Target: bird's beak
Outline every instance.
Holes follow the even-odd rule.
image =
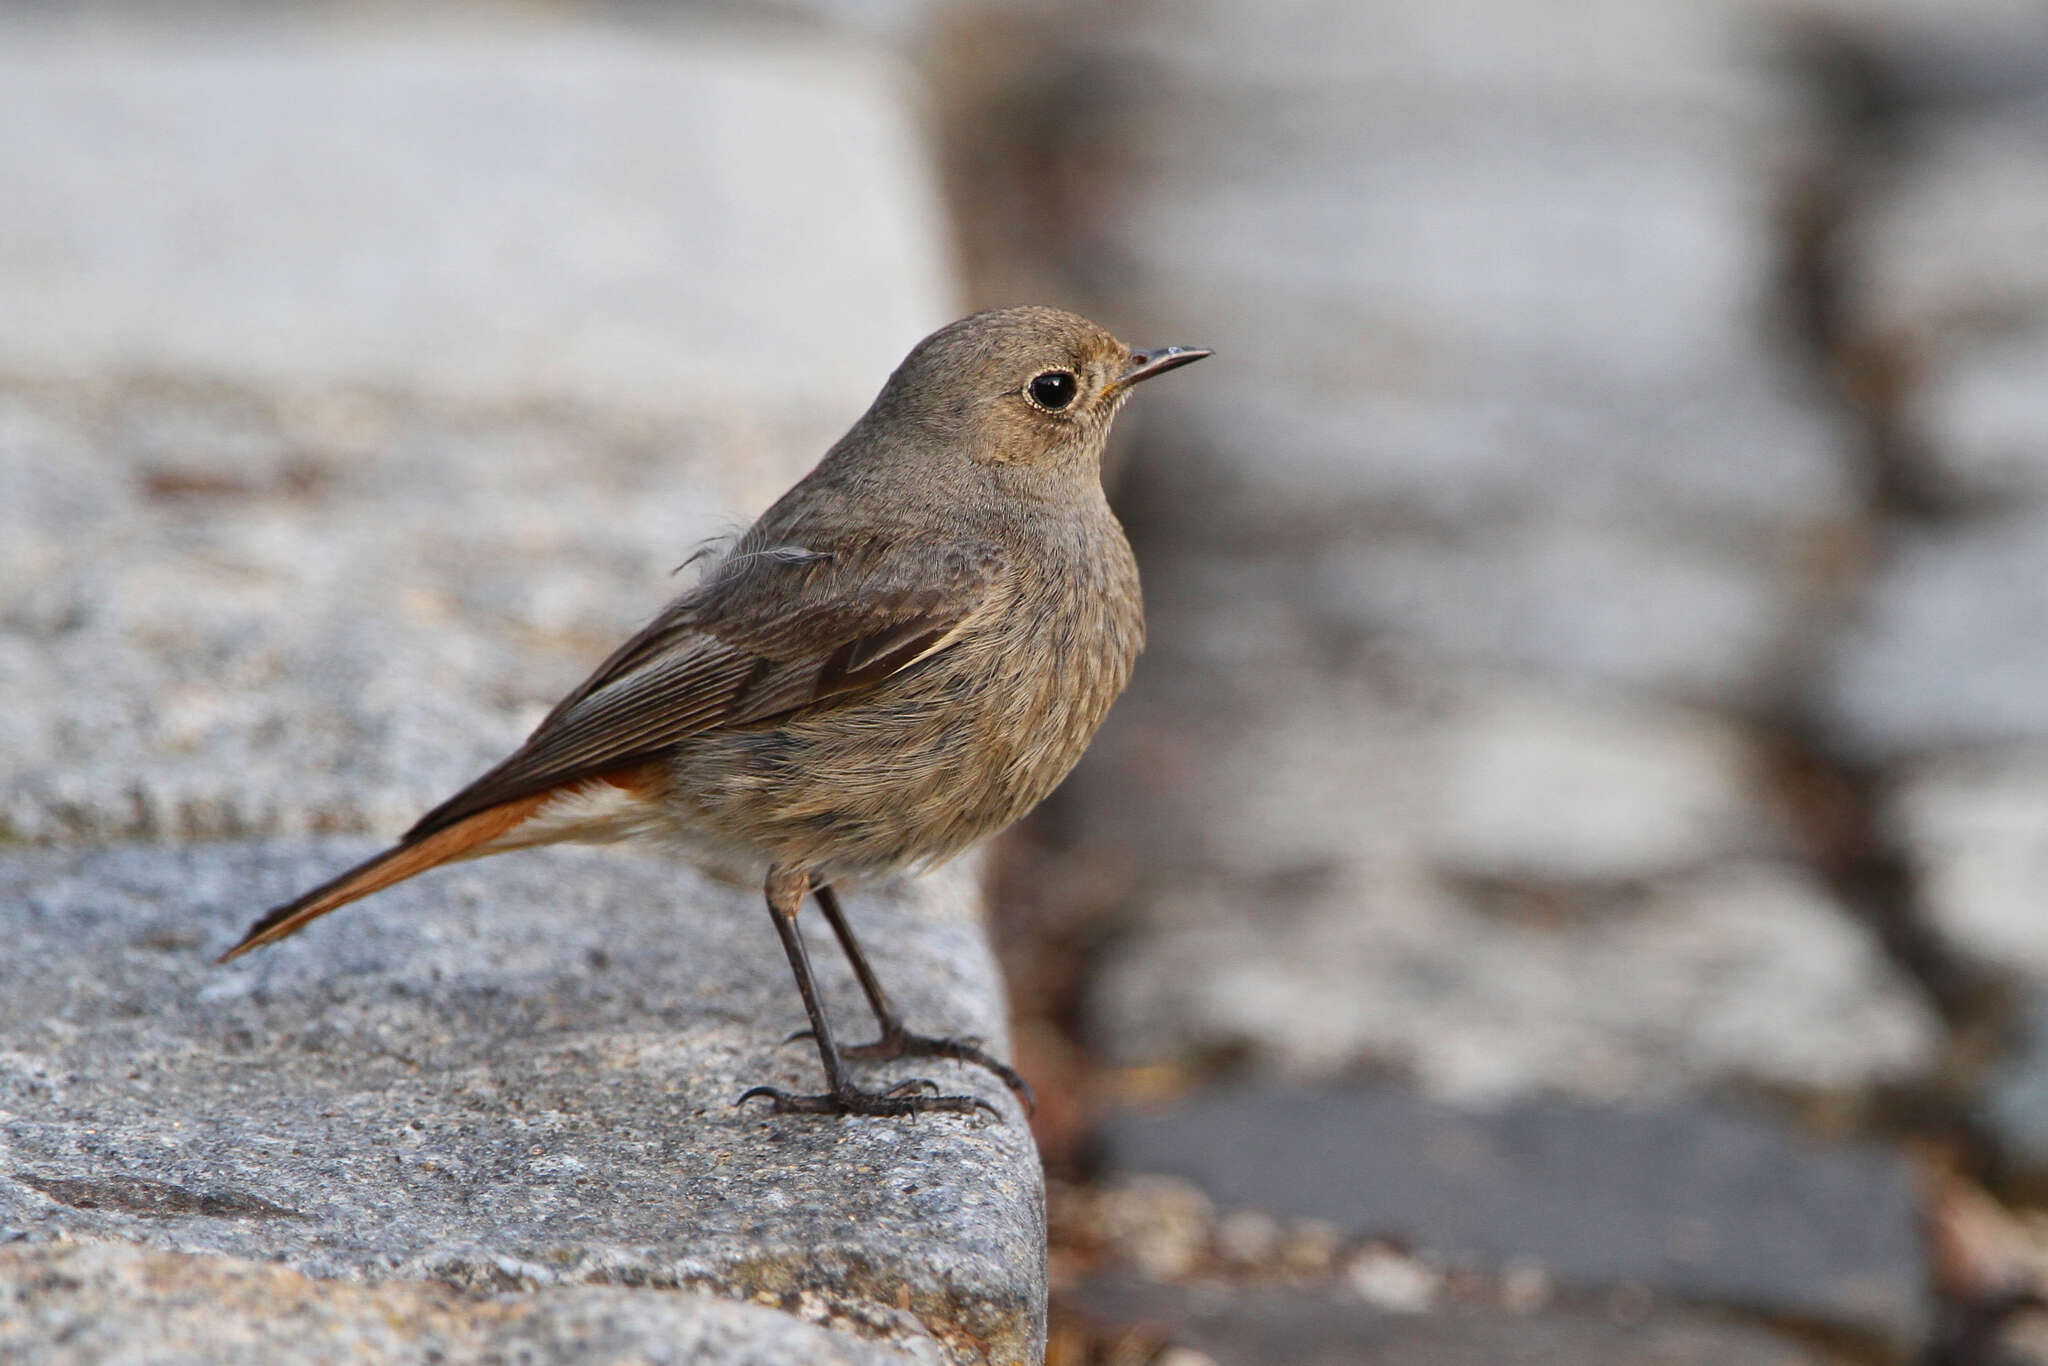
[[[1213,355],[1212,351],[1205,348],[1174,346],[1132,352],[1129,366],[1112,382],[1111,390],[1120,390],[1168,371]]]

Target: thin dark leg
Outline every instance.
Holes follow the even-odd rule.
[[[994,1107],[976,1097],[938,1095],[936,1085],[924,1080],[909,1081],[880,1094],[854,1088],[845,1075],[840,1053],[818,995],[807,952],[796,920],[809,877],[770,869],[766,889],[769,911],[782,941],[819,1050],[828,1089],[823,1095],[794,1095],[766,1085],[752,1088],[739,1098],[738,1104],[756,1097],[770,1098],[777,1112],[836,1114],[901,1115],[932,1111],[970,1113],[980,1108],[994,1114]]]
[[[851,965],[885,1037],[904,1032],[900,1019],[845,918],[834,887],[829,883],[815,882],[811,890]]]
[[[1035,1099],[1027,1082],[1017,1071],[984,1051],[979,1040],[924,1036],[907,1030],[875,974],[844,915],[834,888],[830,884],[819,882],[811,889],[852,967],[881,1030],[880,1038],[871,1043],[844,1047],[839,1050],[843,1058],[867,1061],[911,1057],[944,1057],[984,1067],[1016,1094],[1029,1112],[1035,1107]]]

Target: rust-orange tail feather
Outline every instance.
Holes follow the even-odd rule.
[[[477,849],[522,823],[553,795],[546,790],[494,806],[418,839],[399,844],[346,871],[339,876],[268,912],[251,926],[241,941],[215,961],[224,963],[251,950],[286,937],[326,913]]]

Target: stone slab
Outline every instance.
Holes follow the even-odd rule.
[[[1837,1097],[1925,1078],[1938,1063],[1942,1024],[1857,915],[1797,862],[1798,841],[1769,793],[1768,760],[1755,732],[1708,711],[1615,690],[1550,687],[1327,637],[1289,597],[1281,569],[1246,579],[1175,557],[1149,600],[1159,642],[1052,814],[1054,837],[1117,881],[1120,916],[1084,991],[1084,1020],[1094,1045],[1118,1063],[1196,1065],[1223,1058],[1300,1077],[1392,1066],[1440,1094],[1468,1097],[1554,1091],[1597,1097],[1751,1083]]]
[[[893,1366],[944,1360],[935,1341],[893,1347],[803,1321],[792,1312],[696,1294],[577,1287],[483,1296],[417,1283],[360,1284],[313,1279],[284,1267],[224,1257],[161,1252],[114,1244],[59,1244],[0,1250],[0,1356],[54,1366],[149,1362],[154,1366],[265,1366],[280,1362],[341,1366],[434,1362],[463,1366],[516,1361],[542,1366],[600,1363],[673,1366]]]
[[[952,1361],[1024,1362],[1042,1349],[1045,1280],[1041,1172],[1023,1117],[994,1081],[951,1066],[881,1068],[877,1079],[922,1074],[987,1097],[1002,1117],[828,1120],[774,1116],[732,1104],[753,1083],[815,1089],[816,1057],[805,1045],[776,1046],[803,1015],[757,893],[719,889],[662,861],[575,850],[517,855],[426,875],[236,966],[209,965],[255,912],[365,853],[359,841],[16,854],[0,863],[0,925],[10,944],[0,971],[0,1225],[36,1243],[63,1236],[270,1261],[321,1279],[432,1281],[475,1292],[580,1285],[707,1289],[735,1297],[809,1298],[879,1339],[936,1340]],[[847,908],[908,1019],[923,1027],[1003,1039],[1002,997],[965,870],[850,897]],[[830,1008],[856,1038],[867,1026],[850,975],[826,943],[818,946]]]
[[[121,373],[196,375],[275,388],[353,384],[468,402],[547,398],[669,414],[861,406],[911,343],[956,312],[941,208],[899,67],[857,37],[643,15],[638,22],[560,19],[532,10],[448,15],[433,23],[247,14],[187,23],[67,23],[10,16],[0,46],[0,203],[0,314],[16,321],[0,344],[0,371],[76,378]]]
[[[1853,272],[1848,294],[1858,302],[1854,323],[1867,343],[1899,350],[1913,367],[1914,386],[1904,400],[1905,452],[1929,488],[1955,505],[1980,508],[2015,503],[2038,507],[2048,495],[2048,403],[2039,377],[2048,349],[2048,269],[2037,246],[2048,231],[2048,157],[2041,153],[2048,123],[2048,25],[2036,14],[2031,28],[2036,75],[2032,98],[1916,120],[1890,175],[1854,222],[1846,257]]]
[[[1911,765],[1896,776],[1887,791],[1885,833],[1910,861],[1925,921],[1955,955],[1992,974],[2017,973],[2037,979],[2048,973],[2048,860],[2048,751],[2019,746],[1992,752],[1968,752],[1937,756]]]
[[[1151,407],[1162,481],[1184,496],[1157,512],[1184,534],[1284,539],[1424,515],[1464,525],[1537,506],[1681,528],[1794,528],[1839,516],[1857,496],[1820,395],[1799,385],[1771,344],[1777,250],[1769,187],[1797,108],[1726,6],[1662,3],[1537,14],[1491,0],[1467,0],[1423,13],[1399,4],[1285,5],[1283,14],[1202,3],[1089,39],[1094,62],[1135,72],[1071,134],[1107,181],[1077,225],[1094,287],[1161,335],[1202,336],[1243,379],[1192,384]]]
[[[1771,804],[1760,734],[1716,712],[1616,686],[1563,686],[1509,670],[1459,667],[1412,643],[1397,647],[1368,632],[1334,633],[1292,566],[1280,557],[1217,560],[1186,553],[1147,557],[1149,648],[1143,666],[1107,723],[1066,802],[1077,837],[1104,856],[1260,878],[1391,857],[1424,861],[1459,876],[1585,885],[1637,880],[1696,870],[1724,859],[1769,857],[1794,847],[1787,821]],[[1428,568],[1417,568],[1434,593],[1450,596]]]
[[[1972,505],[2016,504],[2036,508],[2048,502],[2048,394],[2040,379],[2048,370],[2048,298],[2028,317],[1988,335],[1936,348],[1908,405],[1908,417],[1921,441],[1916,453],[1932,487],[1957,504]]]
[[[1957,748],[2048,740],[2048,621],[2048,522],[2016,510],[1997,516],[1900,535],[1853,626],[1839,637],[1820,684],[1824,718],[1845,750],[1865,760],[1890,761]]]
[[[1595,1308],[1551,1308],[1528,1313],[1466,1305],[1429,1313],[1396,1313],[1349,1300],[1299,1291],[1150,1285],[1130,1280],[1092,1281],[1061,1297],[1063,1306],[1104,1324],[1143,1324],[1164,1330],[1179,1347],[1231,1366],[1349,1366],[1367,1360],[1375,1366],[1820,1366],[1832,1360],[1764,1328],[1662,1305],[1606,1314]]]
[[[1745,6],[1677,0],[1597,0],[1562,14],[1539,14],[1493,0],[1457,0],[1423,10],[1391,0],[1368,0],[1341,6],[1310,0],[1284,0],[1257,14],[1221,0],[1204,0],[1181,7],[1178,21],[1132,25],[1089,36],[1119,55],[1236,92],[1286,91],[1313,97],[1337,91],[1392,88],[1397,96],[1440,90],[1470,99],[1561,111],[1631,109],[1647,114],[1677,110],[1750,118],[1779,111],[1783,98],[1752,45]]]
[[[1710,517],[1685,527],[1672,520],[1632,517],[1621,508],[1587,509],[1593,489],[1566,495],[1532,489],[1518,514],[1481,513],[1454,525],[1392,524],[1328,547],[1307,571],[1311,600],[1334,628],[1372,639],[1396,639],[1455,661],[1612,690],[1625,689],[1722,705],[1769,700],[1805,654],[1819,595],[1800,585],[1804,568],[1800,538],[1717,538]],[[1600,491],[1624,497],[1611,483]]]
[[[1527,687],[1473,688],[1437,737],[1439,789],[1426,844],[1434,862],[1463,876],[1540,883],[1617,883],[1706,866],[1731,855],[1769,850],[1775,833],[1761,803],[1760,763],[1750,735],[1710,714],[1614,693],[1585,695]]]
[[[1906,1160],[1885,1150],[1807,1142],[1763,1121],[1697,1105],[1622,1110],[1533,1101],[1478,1112],[1437,1105],[1389,1085],[1297,1090],[1268,1086],[1214,1091],[1152,1113],[1115,1115],[1101,1131],[1103,1164],[1110,1173],[1155,1173],[1187,1178],[1224,1209],[1256,1209],[1277,1217],[1326,1219],[1352,1237],[1390,1239],[1440,1263],[1496,1270],[1512,1262],[1540,1267],[1561,1287],[1597,1289],[1631,1285],[1669,1296],[1841,1324],[1910,1344],[1926,1329],[1928,1305],[1915,1176]]]
[[[1936,1064],[1943,1027],[1857,915],[1797,863],[1798,841],[1770,792],[1767,752],[1754,731],[1708,711],[1620,690],[1545,686],[1526,678],[1454,669],[1411,652],[1328,637],[1271,560],[1253,575],[1175,555],[1149,595],[1157,645],[1053,813],[1058,838],[1119,881],[1122,915],[1083,994],[1085,1027],[1107,1058],[1135,1065],[1229,1059],[1295,1076],[1332,1076],[1360,1066],[1404,1069],[1430,1090],[1461,1097],[1556,1091],[1599,1097],[1750,1082],[1836,1096],[1924,1078]]]
[[[2048,312],[2048,265],[2036,248],[2048,226],[2048,159],[2041,155],[2041,140],[2048,123],[2048,95],[2035,100],[1920,121],[1902,150],[1898,168],[1856,223],[1848,259],[1854,272],[1852,297],[1859,301],[1858,325],[1874,337],[1893,335],[1940,344],[1943,333],[1993,335],[2013,322]],[[2036,15],[2032,24],[2038,41],[2048,42],[2048,28]]]
[[[1738,0],[1742,8],[1763,15],[1796,21],[1826,18],[1839,23],[1855,36],[1875,39],[1895,36],[1925,42],[1946,35],[1952,39],[1982,37],[2028,48],[2048,41],[2048,22],[2029,0]]]
[[[2000,1056],[1978,1077],[1971,1118],[2001,1164],[2001,1175],[2024,1188],[2038,1190],[2048,1178],[2048,997],[2035,977],[2012,1010]]]
[[[1346,865],[1265,883],[1220,877],[1160,884],[1154,914],[1106,952],[1084,998],[1089,1036],[1106,1057],[1127,1065],[1200,1066],[1219,1057],[1284,1076],[1315,1079],[1391,1068],[1438,1096],[1471,1100],[1542,1094],[1669,1099],[1734,1083],[1836,1098],[1925,1079],[1939,1063],[1940,1021],[1910,981],[1888,962],[1874,937],[1802,871],[1770,864],[1737,864],[1608,894],[1524,886],[1461,888],[1412,863]]]

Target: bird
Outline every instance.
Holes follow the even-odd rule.
[[[1133,350],[1083,316],[1033,305],[978,312],[933,332],[913,348],[848,432],[744,533],[710,554],[697,580],[559,701],[514,753],[420,818],[395,845],[261,915],[219,963],[280,940],[336,909],[446,863],[561,842],[653,841],[727,881],[759,881],[807,1016],[826,1088],[812,1095],[756,1085],[735,1103],[765,1098],[776,1112],[830,1115],[969,1113],[994,1107],[919,1079],[880,1091],[862,1089],[847,1063],[906,1057],[951,1059],[988,1069],[1030,1105],[1025,1079],[973,1040],[911,1032],[876,976],[842,909],[840,885],[938,865],[1007,827],[1044,799],[1072,768],[1130,678],[1145,637],[1136,557],[1104,491],[1101,462],[1113,419],[1137,384],[1213,354],[1189,345]],[[813,897],[852,967],[880,1032],[872,1043],[841,1046],[822,1005],[798,915]]]

